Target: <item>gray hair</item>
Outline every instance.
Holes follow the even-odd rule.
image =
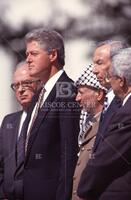
[[[24,65],[28,65],[27,64],[25,60],[23,60],[18,63],[17,64],[14,69],[13,72],[13,74],[20,68]]]
[[[110,55],[111,58],[119,52],[119,50],[124,49],[129,47],[129,46],[126,42],[122,41],[118,41],[116,40],[112,41],[114,40],[107,40],[105,41],[99,42],[97,46],[97,48],[102,46],[105,45],[110,45],[111,46]]]
[[[27,64],[28,63],[24,60],[20,61],[16,66],[16,68],[18,68],[22,66]]]
[[[131,85],[131,48],[127,48],[122,50],[121,50],[117,53],[119,54],[114,55],[112,58],[112,75],[116,76],[123,77],[126,79],[128,85]]]
[[[52,30],[46,30],[43,28],[38,28],[40,29],[35,29],[28,33],[27,34],[25,37],[26,43],[34,41],[37,41],[43,49],[49,53],[53,50],[55,49],[57,50],[58,58],[58,64],[59,62],[60,66],[64,66],[65,64],[65,53],[63,37],[57,32]]]

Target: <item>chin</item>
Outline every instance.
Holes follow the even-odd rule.
[[[87,106],[83,107],[83,110],[86,112],[88,112],[88,108],[86,107]]]
[[[34,76],[36,74],[34,70],[30,70],[30,72],[29,70],[30,76]]]
[[[39,79],[39,74],[35,71],[32,70],[30,73],[30,76],[32,76],[36,78],[38,77]]]
[[[28,105],[29,103],[29,101],[25,101],[27,100],[21,102],[22,107],[24,107]]]

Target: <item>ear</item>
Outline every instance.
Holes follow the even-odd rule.
[[[57,58],[58,56],[57,51],[58,50],[54,49],[50,52],[49,57],[51,62],[54,62]]]
[[[125,85],[126,83],[126,79],[123,77],[119,77],[120,83],[120,87],[126,86]]]
[[[96,94],[97,96],[97,100],[100,102],[104,97],[104,91],[102,90],[98,90]]]

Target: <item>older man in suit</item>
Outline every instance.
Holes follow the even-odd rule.
[[[96,76],[92,71],[92,65],[89,65],[84,71],[81,75],[76,82],[76,84],[78,88],[78,93],[76,97],[76,99],[80,104],[84,111],[88,112],[88,117],[86,120],[85,126],[85,130],[82,134],[80,131],[79,135],[78,140],[80,148],[80,151],[78,155],[78,159],[73,179],[73,187],[72,200],[80,200],[80,199],[77,195],[77,189],[81,174],[87,163],[91,155],[91,153],[94,142],[98,128],[100,116],[103,106],[104,99],[106,92],[106,88],[102,87],[98,81]]]
[[[111,65],[111,60],[112,56],[116,54],[118,50],[125,48],[129,46],[124,42],[120,41],[118,41],[106,40],[108,41],[100,42],[94,52],[93,59],[94,67],[93,71],[96,75],[98,79],[102,86],[106,87],[108,90],[106,97],[105,96],[104,106],[101,117],[98,131],[94,145],[93,152],[95,153],[97,150],[97,148],[101,143],[103,136],[106,132],[106,130],[110,121],[111,120],[113,115],[121,105],[121,100],[117,97],[115,95],[111,87],[111,85],[108,79],[108,70],[110,69]]]
[[[43,83],[43,89],[40,93],[37,103],[33,102],[32,108],[29,113],[28,117],[26,130],[27,134],[26,141],[26,149],[25,166],[23,178],[24,182],[24,200],[35,200],[37,199],[42,200],[44,199],[49,200],[65,200],[70,199],[72,190],[72,181],[75,165],[76,165],[78,149],[77,139],[79,131],[79,107],[75,99],[76,89],[73,84],[73,82],[66,74],[63,69],[65,63],[64,58],[65,57],[64,50],[64,45],[62,36],[58,32],[41,28],[32,31],[26,35],[26,49],[27,61],[31,76],[34,76],[40,79]]]
[[[20,105],[22,106],[22,110],[18,112],[12,113],[6,116],[5,117],[2,123],[0,131],[0,166],[1,164],[0,171],[0,199],[8,198],[9,199],[15,199],[15,189],[16,191],[15,184],[15,180],[14,176],[17,168],[17,156],[16,147],[20,137],[21,137],[21,132],[22,126],[27,114],[27,110],[31,102],[32,98],[36,92],[40,85],[40,80],[33,78],[29,75],[29,70],[26,63],[22,61],[17,67],[15,72],[14,73],[13,78],[13,82],[11,85],[12,88]]]
[[[131,53],[131,47],[123,50],[119,51],[117,55],[113,56],[112,61],[112,66],[109,71],[109,77],[108,77],[114,92],[122,101],[122,105],[113,116],[109,124],[105,134],[102,141],[102,144],[99,146],[94,158],[89,161],[82,175],[80,183],[78,188],[78,192],[79,196],[85,199],[98,200],[124,200],[122,199],[131,200],[131,189],[130,191],[131,185],[131,147],[131,59],[130,61]]]

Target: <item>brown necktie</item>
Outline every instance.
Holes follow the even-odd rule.
[[[37,101],[35,109],[34,114],[31,121],[29,129],[27,133],[26,139],[25,142],[25,153],[26,155],[28,143],[31,132],[35,121],[38,114],[38,112],[42,105],[44,94],[46,90],[44,89],[46,88],[42,88],[42,89],[39,95],[38,101]]]

